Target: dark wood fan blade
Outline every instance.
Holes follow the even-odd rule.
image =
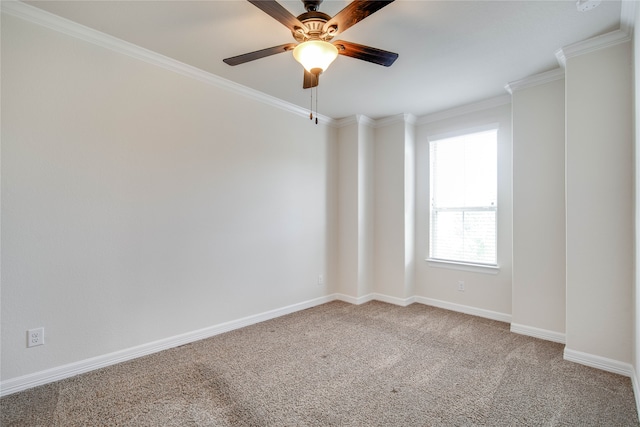
[[[318,86],[319,82],[319,75],[315,75],[309,72],[305,69],[304,68],[303,89],[306,89]]]
[[[269,56],[291,50],[297,45],[294,43],[288,43],[281,45],[272,47],[248,53],[224,59],[223,58],[223,62],[233,66],[241,64]]]
[[[399,54],[375,48],[350,42],[340,40],[332,43],[338,48],[339,54],[351,57],[373,63],[385,66],[387,67],[393,64],[398,57]]]
[[[297,31],[300,29],[306,33],[308,29],[298,18],[293,15],[286,9],[274,0],[247,0],[252,4],[260,9],[284,25],[292,31]]]
[[[331,35],[336,35],[346,30],[368,16],[376,12],[394,1],[395,0],[355,0],[339,12],[323,26],[324,31],[329,31]]]

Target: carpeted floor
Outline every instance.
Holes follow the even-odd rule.
[[[510,333],[508,324],[417,304],[404,308],[375,301],[358,306],[334,302],[121,364],[1,398],[1,426],[425,426],[639,426],[630,379],[562,360],[563,345]]]

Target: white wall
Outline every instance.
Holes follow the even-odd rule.
[[[361,116],[340,120],[338,135],[339,190],[338,261],[340,268],[339,292],[342,298],[354,303],[361,303],[376,297],[396,304],[406,304],[413,295],[413,258],[414,154],[413,116],[398,115],[378,122]]]
[[[415,296],[415,272],[417,259],[415,250],[416,232],[416,134],[415,117],[410,117],[405,123],[405,142],[404,146],[405,164],[405,180],[404,184],[405,198],[405,214],[404,218],[405,230],[405,291],[406,295]]]
[[[490,316],[497,313],[499,318],[507,319],[511,314],[512,237],[512,187],[511,106],[507,104],[444,118],[422,120],[418,121],[416,140],[416,238],[415,244],[416,270],[415,285],[416,295],[428,299],[427,302],[442,301],[459,308],[471,307]],[[434,266],[424,260],[428,257],[429,239],[429,137],[474,128],[493,123],[499,124],[498,139],[498,256],[499,272],[493,274]],[[465,291],[461,292],[457,290],[459,280],[465,281]]]
[[[374,246],[375,242],[374,237],[375,216],[374,212],[375,190],[374,184],[375,162],[374,132],[370,120],[361,115],[358,120],[358,139],[359,149],[358,168],[360,191],[358,195],[359,201],[358,221],[359,237],[361,251],[358,265],[360,281],[358,285],[358,297],[370,294],[374,287]]]
[[[327,289],[317,285],[318,274],[332,275],[331,226],[335,218],[334,131],[293,114],[21,20],[2,15],[2,354],[2,381],[323,296]],[[26,329],[45,327],[45,346],[26,349]]]
[[[513,137],[513,247],[512,324],[527,328],[534,328],[564,336],[565,328],[565,196],[564,185],[565,175],[564,164],[565,160],[564,77],[550,82],[514,90],[512,97]]]
[[[120,350],[338,292],[358,300],[373,292],[401,300],[416,295],[420,302],[445,303],[456,309],[474,308],[474,314],[497,315],[527,325],[562,333],[560,234],[551,246],[530,231],[550,224],[559,227],[561,187],[556,187],[561,168],[558,138],[559,82],[514,96],[514,145],[515,188],[512,201],[511,105],[507,104],[421,118],[415,128],[405,123],[376,123],[362,116],[335,130],[261,103],[11,17],[2,16],[2,354],[2,381]],[[569,159],[567,229],[570,288],[566,300],[567,341],[571,349],[626,362],[632,360],[632,239],[630,89],[625,63],[631,55],[622,46],[568,59],[567,111]],[[499,208],[498,275],[434,267],[423,261],[428,255],[428,136],[499,122]],[[26,329],[44,325],[47,345],[26,350]],[[636,316],[635,367],[640,366],[640,322]],[[610,224],[599,210],[611,204],[619,218]],[[514,217],[514,288],[512,293],[512,212]],[[458,280],[465,280],[466,292],[457,292]],[[317,286],[318,274],[324,275],[326,286]],[[640,312],[640,297],[635,293],[636,313]]]
[[[339,270],[337,292],[352,298],[354,303],[359,298],[371,293],[373,288],[373,228],[374,224],[373,211],[374,190],[373,177],[374,158],[373,135],[369,119],[359,115],[338,128],[338,223],[338,246],[337,255]]]
[[[359,271],[358,267],[359,261],[359,234],[358,217],[359,205],[358,152],[358,123],[355,121],[338,129],[338,205],[338,234],[337,243],[338,285],[335,291],[356,297],[358,296]]]
[[[568,58],[566,68],[566,195],[567,266],[566,351],[585,353],[625,363],[631,363],[633,318],[632,311],[633,253],[633,184],[631,47],[629,42]]]
[[[389,119],[375,128],[375,215],[375,261],[374,265],[375,277],[375,291],[383,295],[404,300],[413,296],[413,277],[414,261],[413,257],[414,227],[413,213],[414,209],[414,140],[412,119],[401,115]]]
[[[636,4],[635,25],[635,29],[633,37],[633,55],[634,61],[633,65],[634,73],[634,124],[635,130],[634,140],[635,170],[635,248],[634,271],[635,275],[634,288],[634,310],[635,320],[633,337],[634,347],[634,361],[633,363],[636,375],[634,383],[636,396],[636,402],[640,403],[640,390],[638,382],[638,374],[640,370],[640,261],[640,8]],[[640,404],[639,403],[638,408],[640,413]]]
[[[399,298],[405,298],[404,291],[404,206],[404,122],[398,120],[387,126],[377,128],[375,134],[375,248],[375,290],[382,294]]]

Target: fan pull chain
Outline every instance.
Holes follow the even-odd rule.
[[[318,123],[318,88],[319,84],[314,87],[310,87],[310,112],[309,116],[310,120],[314,119],[313,107],[314,103],[313,99],[314,97],[313,93],[315,87],[315,122],[316,126]]]
[[[313,118],[313,88],[311,88],[310,93],[310,115],[309,117],[311,121]]]

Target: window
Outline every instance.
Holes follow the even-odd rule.
[[[430,195],[431,199],[430,232],[430,259],[434,260],[493,266],[497,265],[497,128],[449,138],[430,140]]]

